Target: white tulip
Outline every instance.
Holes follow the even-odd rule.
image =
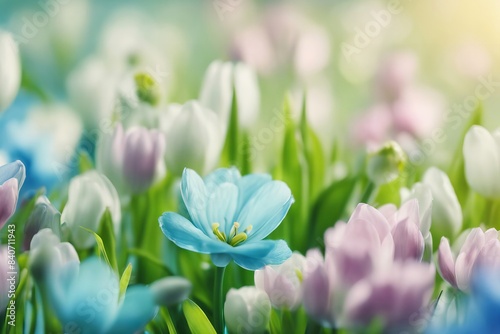
[[[447,174],[435,167],[431,167],[425,172],[423,179],[423,183],[428,186],[432,193],[433,202],[432,207],[432,222],[431,231],[436,238],[443,236],[450,238],[454,238],[462,228],[462,210],[454,189]]]
[[[406,203],[412,199],[416,199],[418,203],[420,222],[420,230],[425,240],[427,240],[430,232],[432,220],[433,202],[433,196],[432,191],[427,184],[419,183],[415,183],[410,191],[405,188],[401,189],[401,198],[403,203]]]
[[[100,221],[107,207],[110,211],[113,222],[115,233],[118,235],[121,218],[120,203],[118,194],[113,185],[105,176],[96,171],[91,171],[78,175],[72,179],[69,186],[68,201],[62,213],[61,219],[62,223],[66,223],[69,228],[72,242],[77,249],[84,249],[89,248],[95,244],[95,236],[79,227],[83,227],[93,231],[97,231]]]
[[[210,110],[203,107],[196,101],[189,101],[180,108],[175,107],[170,109],[171,114],[168,118],[171,122],[165,127],[166,143],[166,157],[167,169],[180,176],[185,167],[193,169],[199,173],[205,174],[213,169],[218,162],[224,141],[223,131],[221,123],[216,114]]]
[[[233,86],[236,92],[237,103],[238,107],[238,124],[244,128],[250,128],[257,120],[259,112],[260,102],[260,93],[256,74],[253,69],[243,63],[233,64],[229,62],[214,61],[210,65],[207,70],[204,78],[200,94],[200,103],[217,113],[227,128],[229,122],[232,102]]]
[[[61,270],[67,268],[71,271],[77,270],[79,263],[80,263],[78,255],[73,245],[68,242],[61,242],[58,236],[49,228],[45,228],[40,230],[33,238],[30,245],[29,267],[33,275],[40,283],[56,272]]]
[[[290,258],[280,265],[269,265],[259,270],[256,270],[254,274],[255,286],[260,289],[266,292],[270,299],[273,306],[277,308],[283,308],[293,310],[300,306],[302,299],[302,291],[301,276],[306,263],[305,257],[299,253],[294,253]]]
[[[231,288],[227,294],[224,306],[225,320],[229,334],[250,333],[264,333],[269,323],[271,310],[271,304],[269,298],[265,292],[252,286],[249,286],[238,289]]]
[[[500,130],[491,133],[481,126],[473,126],[467,133],[465,137],[463,150],[465,165],[465,171],[467,182],[472,189],[483,196],[489,198],[500,198]]]
[[[1,112],[8,108],[16,96],[20,86],[21,78],[21,67],[18,47],[10,33],[0,30],[0,112]]]

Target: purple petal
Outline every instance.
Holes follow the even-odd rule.
[[[424,240],[422,235],[417,225],[412,221],[406,219],[395,226],[392,231],[393,239],[394,239],[395,251],[394,255],[396,260],[403,260],[410,259],[421,260],[423,255],[424,249]]]
[[[442,236],[438,251],[438,265],[441,276],[449,283],[456,288],[457,286],[455,274],[455,262],[453,256],[448,239]]]
[[[16,208],[18,197],[18,181],[16,178],[12,178],[7,180],[4,184],[0,185],[0,230],[8,220],[14,213]]]

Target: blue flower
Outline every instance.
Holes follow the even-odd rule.
[[[119,296],[119,280],[115,273],[104,263],[95,257],[82,263],[76,271],[74,266],[67,266],[62,270],[55,271],[47,281],[49,301],[62,325],[64,333],[86,333],[119,334],[134,333],[144,328],[149,321],[154,317],[157,311],[154,295],[148,287],[141,285],[130,286],[121,302]]]
[[[160,226],[164,234],[179,247],[204,254],[210,254],[215,266],[224,267],[233,259],[239,266],[249,270],[255,270],[270,264],[280,264],[291,256],[291,251],[284,240],[262,240],[277,228],[286,215],[294,199],[288,186],[280,181],[273,181],[270,175],[260,174],[253,174],[242,177],[236,168],[219,169],[209,175],[203,180],[197,173],[190,169],[185,169],[182,176],[181,187],[182,198],[190,219],[173,212],[164,213],[159,219]]]
[[[471,295],[464,300],[464,314],[459,314],[455,322],[444,326],[431,326],[427,332],[429,334],[446,333],[453,334],[459,334],[478,333],[493,334],[500,333],[500,268],[488,269],[482,268],[476,272],[472,279],[472,288]]]

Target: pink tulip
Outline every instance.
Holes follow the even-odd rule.
[[[26,171],[23,163],[19,161],[16,161],[0,167],[0,229],[4,226],[9,219],[14,214],[17,204],[19,191],[24,182]]]
[[[134,193],[138,193],[146,190],[158,179],[164,176],[165,172],[165,164],[163,158],[165,147],[165,140],[163,135],[157,130],[149,130],[145,128],[136,126],[131,128],[124,132],[122,125],[118,123],[112,135],[103,135],[100,139],[97,149],[97,166],[99,170],[109,178],[117,189],[121,191],[129,190]]]
[[[398,210],[388,207],[382,207],[380,211],[366,204],[359,204],[347,224],[340,222],[333,228],[326,231],[325,236],[327,255],[332,254],[336,268],[340,275],[342,284],[346,286],[351,286],[361,279],[369,275],[380,262],[391,262],[395,260],[421,260],[424,249],[424,240],[419,228],[420,221],[418,204],[417,200],[410,200]]]
[[[334,268],[330,268],[326,265],[322,255],[318,249],[312,249],[307,252],[306,257],[306,266],[303,274],[303,305],[308,315],[326,327],[332,327],[335,325],[334,304],[334,278],[335,272]]]
[[[396,329],[409,327],[412,314],[418,314],[428,303],[433,290],[435,271],[434,265],[420,263],[424,248],[424,240],[420,227],[420,216],[418,202],[415,198],[403,204],[399,210],[394,205],[385,205],[378,210],[366,204],[359,204],[347,223],[339,222],[325,232],[325,244],[326,248],[324,260],[318,250],[310,250],[307,254],[303,285],[303,301],[305,309],[309,316],[326,326],[334,327],[339,323],[354,327],[369,324],[378,317],[383,321],[384,328]]]
[[[435,270],[434,265],[410,261],[405,262],[395,262],[391,265],[360,281],[349,290],[345,299],[344,314],[346,321],[353,326],[370,324],[377,318],[382,320],[384,328],[403,329],[410,327],[413,315],[428,306],[434,288]]]
[[[480,227],[471,229],[456,258],[451,249],[447,238],[442,237],[438,251],[438,265],[441,276],[454,287],[465,292],[469,291],[470,287],[471,277],[477,267],[482,266],[496,267],[500,268],[500,242],[498,238],[498,231],[492,228],[484,232]]]
[[[135,127],[128,130],[125,135],[124,150],[123,173],[125,181],[131,188],[135,192],[140,192],[145,190],[151,186],[159,174],[165,174],[165,169],[163,159],[165,140],[163,136],[159,131],[153,130],[149,130],[139,127]]]

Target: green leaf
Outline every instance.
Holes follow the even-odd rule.
[[[81,150],[81,151],[78,158],[79,160],[79,172],[82,173],[93,169],[94,167],[92,160],[90,156],[87,151],[83,150]]]
[[[403,181],[401,177],[399,177],[394,180],[388,183],[384,184],[380,186],[376,195],[373,205],[379,206],[390,203],[394,204],[398,207],[401,201],[400,190],[403,185]]]
[[[119,282],[120,290],[120,295],[119,293],[120,299],[125,295],[130,279],[132,271],[132,265],[130,262],[125,269],[120,279],[120,284]]]
[[[281,325],[281,321],[279,316],[276,310],[273,308],[271,311],[271,315],[269,324],[269,328],[270,334],[279,334],[283,333],[282,330]]]
[[[141,249],[135,248],[131,248],[127,250],[129,254],[137,256],[146,260],[160,269],[166,272],[168,276],[171,276],[172,274],[169,268],[159,259],[145,251]]]
[[[241,174],[244,175],[251,173],[252,169],[251,143],[250,137],[247,133],[242,131],[241,136],[241,147],[240,162],[238,166],[240,169]]]
[[[217,334],[211,323],[205,314],[199,306],[191,300],[186,300],[182,305],[183,311],[190,329],[193,334],[211,334],[209,333]]]
[[[333,226],[337,221],[343,217],[346,208],[354,192],[357,183],[357,179],[353,177],[349,177],[333,183],[321,193],[312,208],[310,222],[311,226],[310,230],[314,233],[309,239],[312,247],[316,241],[322,241],[323,235],[326,229]]]
[[[101,219],[99,227],[99,234],[102,240],[103,246],[108,258],[110,265],[117,274],[118,272],[118,268],[116,256],[116,245],[114,232],[114,228],[111,213],[107,207]]]
[[[323,186],[326,166],[324,152],[320,140],[309,125],[307,120],[306,99],[306,95],[304,94],[301,116],[300,130],[304,149],[304,153],[308,166],[309,200],[312,201],[321,190]]]
[[[160,313],[167,325],[168,331],[171,334],[177,334],[177,332],[174,324],[169,312],[167,308],[162,307]]]
[[[103,241],[99,235],[95,232],[82,226],[80,226],[80,228],[92,234],[94,237],[98,246],[96,250],[98,256],[103,258],[106,263],[111,267],[111,264],[107,254],[104,246]]]
[[[301,138],[292,119],[291,112],[290,98],[287,96],[284,102],[285,128],[282,156],[280,170],[282,179],[290,188],[295,199],[295,204],[291,207],[286,219],[277,230],[283,234],[277,236],[289,241],[290,248],[305,252],[306,241],[303,237],[306,232],[307,226],[308,189],[307,166],[301,145]]]
[[[27,91],[36,95],[44,102],[48,102],[50,101],[50,97],[42,88],[39,84],[35,82],[35,81],[25,68],[22,72],[21,75],[21,87]]]
[[[481,102],[470,117],[460,136],[458,145],[455,151],[454,157],[448,171],[449,176],[460,203],[463,207],[466,204],[468,195],[469,195],[470,191],[465,175],[465,166],[463,154],[463,146],[466,134],[473,125],[481,125],[483,120],[483,107]]]
[[[230,166],[235,165],[239,165],[240,140],[239,136],[238,113],[238,104],[236,94],[234,87],[233,86],[232,100],[229,123],[226,135],[226,139],[223,151],[222,157],[222,161],[223,165]]]

